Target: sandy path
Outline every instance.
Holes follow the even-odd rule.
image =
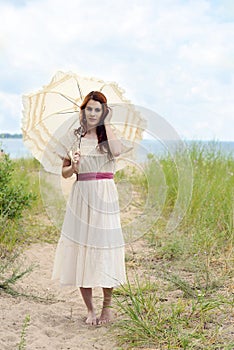
[[[37,264],[32,273],[25,277],[17,284],[24,293],[45,297],[53,295],[54,299],[54,303],[48,302],[48,303],[36,301],[20,297],[14,298],[2,293],[0,300],[0,350],[12,350],[18,349],[17,345],[20,341],[23,323],[25,319],[26,315],[30,315],[30,322],[26,332],[26,349],[30,350],[41,349],[51,350],[55,349],[63,350],[67,349],[76,350],[80,349],[84,350],[89,349],[117,349],[114,340],[111,339],[110,326],[92,327],[85,324],[84,320],[86,315],[86,311],[82,300],[78,290],[73,288],[60,288],[57,282],[51,280],[51,274],[55,250],[55,246],[50,244],[33,244],[25,253],[25,263],[28,267],[31,263]],[[96,306],[99,313],[101,309],[101,289],[94,289],[94,298]]]

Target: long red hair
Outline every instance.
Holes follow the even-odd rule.
[[[75,130],[75,134],[79,134],[81,132],[81,128],[82,128],[82,137],[83,135],[84,137],[87,132],[87,122],[85,114],[85,110],[86,106],[90,100],[92,100],[100,102],[102,106],[102,116],[100,122],[97,126],[96,128],[96,132],[98,140],[98,145],[101,152],[108,152],[108,156],[112,156],[110,150],[107,138],[106,131],[104,123],[104,120],[108,113],[107,99],[105,95],[102,93],[98,91],[91,91],[84,99],[80,107],[80,123],[81,127],[77,129]]]

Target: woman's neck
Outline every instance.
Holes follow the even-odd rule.
[[[88,138],[96,139],[97,138],[96,129],[97,128],[91,128],[93,129],[88,129],[86,133],[85,137]]]

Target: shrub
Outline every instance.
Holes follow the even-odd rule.
[[[14,166],[8,155],[1,158],[0,165],[0,215],[7,219],[12,219],[21,217],[23,209],[30,206],[31,202],[36,198],[35,194],[26,191],[25,186],[23,179],[17,179],[17,183],[15,183],[14,174]]]

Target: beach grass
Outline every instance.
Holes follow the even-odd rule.
[[[224,155],[220,152],[216,143],[204,146],[198,143],[189,148],[189,155],[193,169],[193,189],[191,199],[183,219],[180,223],[172,232],[168,232],[166,225],[175,204],[178,193],[178,181],[175,161],[169,157],[158,160],[150,154],[146,170],[148,183],[155,184],[156,189],[162,188],[166,182],[167,192],[162,204],[161,213],[142,239],[144,243],[141,254],[132,253],[132,249],[128,249],[126,263],[129,276],[135,276],[133,279],[129,277],[128,283],[115,292],[115,302],[120,314],[119,320],[114,327],[120,345],[125,349],[151,348],[156,349],[221,349],[230,350],[234,348],[234,316],[233,312],[234,300],[234,256],[233,251],[234,235],[233,226],[234,212],[233,208],[234,190],[234,158],[230,155]],[[139,173],[136,178],[139,185],[147,190],[145,176]],[[163,168],[164,179],[158,175]]]
[[[22,327],[21,335],[19,344],[18,345],[18,350],[22,350],[26,349],[26,335],[27,329],[30,323],[30,316],[28,313],[25,317]]]

